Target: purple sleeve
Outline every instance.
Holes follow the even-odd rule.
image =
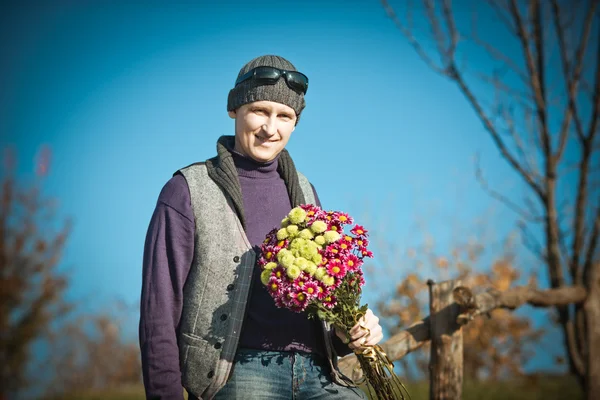
[[[334,349],[338,356],[342,357],[346,355],[351,353],[352,351],[348,346],[348,345],[343,343],[339,337],[337,336],[332,327],[331,334],[332,338],[332,342]],[[321,208],[322,207],[315,188],[311,184],[313,191],[315,199],[316,205]]]
[[[195,225],[190,203],[190,195],[184,176],[176,175],[167,182],[160,194],[147,231],[144,250],[139,332],[143,378],[147,399],[176,400],[184,400],[179,361],[179,353],[176,334],[181,316],[183,300],[183,286],[187,277],[193,257]]]

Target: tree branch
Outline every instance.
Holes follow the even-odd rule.
[[[481,39],[474,29],[472,38],[475,44],[481,47],[494,59],[501,62],[505,66],[506,66],[511,70],[525,83],[527,82],[527,77],[525,73],[516,64],[512,59],[498,49],[482,39]]]
[[[541,46],[541,36],[540,7],[539,0],[536,0],[530,3],[534,29],[534,41],[537,48],[535,52],[537,56],[535,60],[530,41],[529,35],[525,28],[524,22],[520,13],[516,0],[510,0],[510,11],[516,26],[517,32],[525,58],[527,68],[529,75],[529,84],[535,101],[540,130],[539,133],[544,150],[544,154],[548,157],[551,153],[550,141],[547,124],[545,99],[543,76],[543,72],[538,69],[541,64],[543,69],[543,48],[537,46]]]
[[[546,256],[543,251],[543,246],[541,246],[539,242],[534,237],[528,229],[525,222],[522,221],[518,223],[518,227],[520,228],[523,242],[524,246],[531,252],[536,256],[543,262],[547,262]]]
[[[590,272],[593,267],[593,263],[595,262],[594,257],[596,250],[600,229],[600,204],[596,210],[596,215],[589,242],[585,257],[584,265],[583,270],[583,281],[588,285],[595,284],[592,282],[590,282]]]
[[[426,10],[429,24],[434,36],[437,48],[439,53],[443,58],[447,59],[451,59],[450,51],[446,47],[444,41],[446,35],[442,32],[440,24],[437,17],[435,13],[435,8],[433,0],[422,0]]]
[[[598,45],[596,53],[596,59],[595,82],[593,92],[593,109],[591,118],[590,123],[588,128],[587,137],[590,143],[590,146],[593,146],[593,137],[597,134],[598,130],[598,123],[600,111],[600,40],[598,40]],[[595,4],[597,3],[593,2]]]
[[[541,187],[536,183],[531,174],[529,174],[510,152],[501,138],[498,132],[467,85],[458,70],[452,65],[450,69],[451,77],[456,82],[463,93],[474,109],[499,150],[501,154],[509,163],[523,178],[539,197],[543,200],[545,199],[546,195]]]
[[[505,196],[498,192],[491,189],[483,177],[481,169],[479,163],[479,155],[476,155],[475,160],[475,172],[476,178],[484,190],[492,197],[498,200],[520,216],[524,219],[535,223],[539,223],[544,221],[544,217],[536,216],[529,214]]]
[[[415,38],[412,33],[402,22],[398,17],[393,9],[386,0],[381,0],[383,6],[388,16],[394,23],[403,35],[409,42],[423,61],[433,70],[443,75],[447,75],[447,71],[443,68],[435,64],[435,62],[429,57],[420,44]]]
[[[531,110],[532,106],[527,103],[531,100],[527,94],[516,89],[501,81],[497,76],[498,72],[495,73],[494,76],[480,72],[473,74],[482,81],[489,84],[493,85],[495,89],[499,92],[504,93],[509,96],[511,102],[516,102],[514,101],[519,100],[519,104],[525,109]]]
[[[578,179],[577,194],[574,211],[575,211],[573,228],[572,257],[570,261],[570,272],[576,284],[582,284],[583,274],[583,269],[579,264],[581,254],[584,242],[584,237],[586,205],[588,196],[588,187],[589,167],[592,150],[588,140],[584,140],[582,158],[580,164],[580,170]]]
[[[493,9],[496,14],[497,18],[503,23],[510,33],[516,36],[517,32],[513,22],[507,15],[502,12],[507,8],[505,4],[500,5],[498,0],[487,0],[486,3]]]
[[[491,136],[501,154],[509,163],[523,178],[539,197],[544,200],[546,195],[543,190],[534,180],[531,174],[527,173],[522,166],[509,151],[498,132],[464,80],[461,74],[456,67],[454,60],[448,60],[448,64],[442,68],[436,65],[428,56],[412,34],[399,19],[392,8],[386,0],[381,1],[388,15],[424,61],[430,67],[435,71],[450,78],[456,82],[460,89],[474,109],[477,115],[483,123],[485,128]],[[429,23],[437,22],[437,18],[433,21]]]
[[[451,0],[443,0],[443,14],[446,24],[448,27],[448,31],[450,35],[450,43],[449,47],[447,51],[447,57],[450,59],[454,59],[455,52],[458,44],[459,38],[458,31],[457,31],[451,8]]]
[[[558,148],[554,156],[556,160],[560,159],[566,146],[570,123],[571,118],[574,118],[577,135],[581,141],[584,137],[583,128],[576,109],[576,102],[575,98],[583,67],[583,61],[592,25],[594,13],[597,2],[591,2],[591,9],[588,13],[583,28],[582,39],[576,53],[573,74],[571,78],[571,70],[573,66],[570,64],[565,41],[563,27],[560,21],[560,10],[557,0],[552,0],[552,11],[553,19],[559,44],[559,51],[566,83],[567,83],[567,95],[568,105],[563,122],[560,129]]]

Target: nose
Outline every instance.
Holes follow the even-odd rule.
[[[276,122],[274,118],[269,118],[267,122],[262,126],[263,131],[269,136],[271,136],[275,135],[277,131]]]

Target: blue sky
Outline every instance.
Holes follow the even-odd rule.
[[[306,108],[288,146],[298,168],[311,179],[325,208],[344,210],[370,220],[392,222],[387,234],[397,238],[399,248],[406,248],[424,241],[414,235],[415,220],[425,220],[441,254],[457,240],[451,227],[458,225],[465,238],[476,235],[475,220],[485,215],[497,240],[514,229],[515,215],[489,197],[475,180],[473,157],[479,151],[485,177],[498,189],[521,195],[522,186],[514,173],[507,167],[465,99],[452,84],[428,69],[400,34],[377,1],[220,2],[216,5],[206,2],[80,2],[17,2],[0,11],[0,88],[0,145],[15,148],[18,158],[17,171],[22,180],[29,179],[39,147],[46,144],[52,151],[52,165],[44,189],[59,200],[61,216],[73,218],[73,231],[66,249],[62,267],[71,271],[72,285],[68,295],[87,309],[99,309],[116,296],[131,304],[139,301],[143,244],[148,223],[161,187],[179,167],[214,156],[216,139],[222,134],[233,134],[233,124],[226,112],[227,95],[241,66],[261,54],[277,54],[286,57],[311,79]],[[533,365],[546,368],[550,359],[542,354]],[[374,289],[366,300],[378,299]],[[396,270],[398,279],[408,270]],[[536,321],[543,321],[542,314],[536,313]],[[136,331],[137,319],[129,329]],[[487,62],[474,57],[473,62]]]

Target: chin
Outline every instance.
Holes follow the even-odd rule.
[[[280,153],[278,152],[256,152],[251,155],[254,160],[261,162],[267,162],[273,160]]]

